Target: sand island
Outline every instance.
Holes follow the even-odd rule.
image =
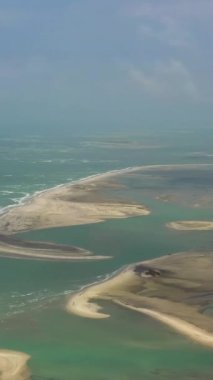
[[[93,253],[85,249],[77,247],[61,244],[52,243],[35,241],[28,241],[16,238],[12,235],[6,235],[0,234],[0,257],[7,257],[21,259],[35,259],[40,260],[63,261],[100,260],[107,259],[111,256],[105,256],[93,255]]]
[[[81,248],[50,243],[34,242],[28,242],[14,239],[14,234],[26,231],[96,223],[111,219],[115,219],[149,215],[150,211],[147,207],[140,203],[134,202],[121,196],[120,191],[125,185],[118,181],[121,178],[130,178],[130,187],[135,175],[140,177],[141,174],[155,175],[159,170],[163,178],[176,170],[186,171],[189,170],[202,170],[209,167],[209,165],[179,164],[181,165],[152,165],[133,167],[90,176],[84,179],[45,190],[39,193],[36,193],[27,199],[22,203],[13,207],[5,208],[0,215],[0,256],[19,258],[33,258],[47,260],[100,260],[108,257],[94,255],[86,250]]]
[[[109,317],[94,300],[105,300],[113,302],[121,306],[149,316],[160,321],[176,331],[199,343],[213,348],[213,322],[211,314],[207,311],[212,304],[212,299],[213,279],[212,275],[213,267],[213,252],[203,253],[196,252],[192,253],[185,253],[169,255],[128,266],[114,274],[110,279],[89,286],[68,298],[66,306],[67,311],[86,318],[105,318]]]
[[[84,224],[97,223],[108,219],[121,218],[126,218],[136,216],[149,215],[150,211],[145,206],[128,201],[113,199],[103,193],[105,189],[117,189],[118,185],[108,180],[115,176],[127,172],[131,169],[123,169],[125,170],[111,172],[89,177],[71,184],[59,186],[42,192],[31,197],[23,204],[14,207],[8,208],[0,215],[0,256],[19,258],[31,258],[47,260],[102,260],[110,257],[94,255],[85,249],[59,244],[40,242],[29,242],[14,238],[14,234],[18,232],[58,227],[79,225]]]
[[[30,375],[29,371],[27,367],[27,363],[30,358],[30,356],[24,353],[14,351],[6,350],[0,350],[0,379],[3,380],[26,380],[30,379]]]
[[[104,197],[102,193],[106,186],[110,187],[110,183],[105,181],[111,175],[105,174],[106,175],[93,176],[83,181],[69,185],[65,185],[50,189],[34,196],[29,199],[25,204],[15,207],[9,209],[0,216],[0,232],[6,234],[11,234],[24,231],[39,229],[77,225],[95,223],[114,218],[125,218],[133,216],[146,215],[150,213],[148,209],[142,205],[129,202],[114,200]]]
[[[95,301],[107,300],[120,306],[148,316],[157,320],[193,340],[206,346],[213,347],[213,336],[212,317],[208,310],[212,303],[212,297],[213,281],[212,277],[213,265],[213,253],[202,253],[197,252],[169,255],[128,266],[114,273],[112,277],[104,281],[93,284],[72,295],[67,301],[66,310],[82,317],[103,319],[109,317]],[[187,165],[157,165],[129,168],[97,175],[69,184],[63,185],[37,193],[18,206],[6,208],[0,216],[0,256],[15,258],[25,258],[44,260],[86,260],[102,260],[110,257],[94,255],[87,249],[49,242],[27,241],[17,238],[15,234],[26,231],[58,227],[95,223],[110,219],[150,215],[150,210],[142,204],[119,198],[119,191],[117,196],[112,196],[111,190],[120,190],[123,185],[116,181],[117,177],[146,172],[150,175],[159,169],[166,176],[168,172],[178,169],[184,170],[202,168],[206,165]],[[4,350],[0,350],[0,379],[5,380],[29,380],[29,373],[26,364],[30,357],[26,354]],[[169,228],[208,230],[212,229],[213,222],[186,221],[169,223]],[[173,195],[168,200],[174,200]],[[162,199],[167,200],[167,195]]]
[[[152,165],[133,167],[104,173],[90,176],[84,179],[45,190],[30,197],[22,204],[9,208],[5,208],[0,216],[0,233],[5,234],[13,234],[19,232],[40,229],[69,226],[85,224],[96,223],[109,219],[118,218],[126,218],[135,216],[150,215],[150,210],[143,205],[123,199],[115,192],[110,196],[106,190],[119,189],[120,184],[116,179],[131,175],[147,173],[150,175],[158,170],[163,175],[176,170],[202,170],[211,165],[199,164],[179,164],[177,165]]]
[[[170,229],[191,231],[196,230],[201,230],[205,231],[213,230],[213,221],[178,221],[176,222],[171,222],[167,224],[167,227],[172,228]]]

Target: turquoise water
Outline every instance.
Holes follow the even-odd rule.
[[[130,179],[131,188],[119,195],[134,200],[141,201],[153,211],[150,216],[108,221],[98,224],[34,231],[19,235],[34,240],[46,240],[72,244],[89,249],[97,254],[111,255],[113,259],[99,262],[67,263],[4,259],[0,260],[0,319],[1,327],[0,332],[1,348],[23,351],[29,353],[32,357],[29,364],[33,379],[64,380],[99,380],[114,379],[118,380],[141,379],[149,380],[180,379],[211,379],[213,374],[212,351],[194,344],[156,321],[105,302],[101,305],[111,314],[111,318],[104,320],[88,320],[67,314],[64,310],[64,305],[69,294],[87,284],[98,280],[127,264],[165,254],[188,250],[207,250],[212,248],[212,232],[183,232],[168,230],[165,225],[168,221],[194,219],[212,219],[212,208],[208,207],[195,208],[188,201],[192,183],[184,187],[179,176],[178,182],[164,180],[161,191],[178,189],[181,196],[178,201],[164,202],[156,200],[155,181],[151,178],[142,181]],[[20,198],[26,194],[90,175],[109,170],[144,164],[193,163],[213,163],[213,158],[196,157],[191,153],[205,150],[211,153],[211,142],[201,141],[199,136],[186,139],[180,148],[177,143],[183,137],[164,134],[161,139],[162,148],[150,149],[122,149],[98,148],[92,138],[47,140],[36,136],[23,139],[1,139],[1,154],[2,168],[0,190],[1,207],[18,203]],[[192,198],[210,186],[209,182],[200,181],[198,185],[194,184]],[[159,142],[159,138],[146,133],[145,137],[139,137],[143,143]]]

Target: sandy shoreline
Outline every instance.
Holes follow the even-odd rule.
[[[27,363],[30,358],[30,356],[26,354],[19,352],[7,350],[0,350],[0,379],[3,380],[26,380],[30,379],[30,375],[29,371],[27,367]]]
[[[184,231],[207,231],[213,230],[213,221],[178,221],[176,222],[171,222],[167,224],[167,227],[175,230]]]
[[[4,206],[1,210],[0,216],[7,212],[11,209],[21,207],[26,204],[31,202],[35,198],[42,196],[46,193],[51,193],[61,189],[75,187],[73,186],[84,184],[89,184],[93,182],[98,182],[110,178],[126,174],[135,173],[133,172],[160,169],[164,170],[173,169],[191,169],[209,167],[213,166],[213,164],[159,164],[157,165],[146,165],[114,170],[108,171],[107,172],[94,174],[68,183],[56,185],[56,186],[39,191],[37,191],[33,194],[31,194],[20,199],[20,204]]]
[[[120,176],[138,172],[154,171],[159,168],[162,172],[180,169],[183,170],[208,168],[211,164],[183,164],[169,165],[153,165],[130,167],[124,169],[111,171],[91,176],[66,184],[59,185],[53,188],[47,189],[24,199],[19,205],[6,207],[0,215],[0,233],[4,235],[11,235],[19,232],[42,229],[80,225],[85,224],[98,223],[110,219],[128,218],[138,216],[145,216],[150,214],[150,210],[142,204],[133,203],[128,201],[116,199],[117,192],[110,193],[104,190],[118,190],[122,185],[111,180]],[[14,244],[5,244],[0,237],[0,255],[8,257],[14,257],[19,258],[24,257],[44,259],[55,259],[67,260],[68,258],[60,251],[57,258],[55,251],[53,255],[44,246],[41,250],[39,247],[24,247],[22,244],[22,249]],[[212,229],[213,223],[194,225],[187,225],[182,222],[177,223],[172,222],[167,227],[178,229],[197,229],[208,230]],[[82,250],[74,251],[70,246],[70,259],[76,260],[82,258],[86,251]],[[104,257],[95,257],[90,255],[92,260],[106,258]],[[54,251],[54,246],[49,249]],[[86,259],[89,260],[89,254]]]
[[[141,205],[110,203],[101,203],[84,202],[84,203],[60,200],[55,201],[55,200],[45,196],[41,198],[37,198],[32,202],[16,209],[12,209],[0,217],[0,231],[5,234],[11,234],[23,231],[36,230],[40,229],[71,226],[96,223],[109,219],[117,219],[145,215],[149,215],[150,211]]]
[[[109,219],[118,218],[126,218],[134,216],[147,215],[151,212],[145,206],[123,201],[107,199],[103,199],[102,194],[106,186],[110,186],[110,180],[120,176],[138,172],[144,172],[147,170],[153,170],[160,169],[164,171],[180,169],[182,170],[195,169],[201,169],[212,166],[209,164],[177,164],[169,165],[152,165],[132,167],[107,172],[90,176],[67,184],[63,184],[34,194],[26,199],[18,205],[14,206],[9,206],[2,210],[0,217],[0,233],[8,234],[35,229],[41,229],[55,227],[60,227],[96,223]]]
[[[114,302],[121,306],[122,306],[131,310],[144,314],[153,318],[167,325],[175,330],[180,333],[199,343],[213,348],[213,334],[210,333],[202,329],[201,329],[194,325],[179,318],[166,314],[161,313],[150,309],[144,308],[140,308],[134,307],[124,303],[117,301]]]
[[[98,283],[92,284],[84,288],[79,292],[72,295],[68,300],[65,307],[68,312],[82,317],[89,318],[101,319],[110,317],[111,315],[100,312],[101,308],[100,306],[93,302],[93,300],[98,299],[110,299],[109,295],[109,289],[114,287],[119,286],[123,283],[129,278],[132,280],[132,274],[129,270],[125,270],[119,273],[108,279],[102,281]]]
[[[22,204],[15,207],[5,209],[5,212],[0,215],[0,231],[4,234],[12,234],[17,232],[55,227],[71,226],[84,224],[97,223],[108,219],[119,218],[124,218],[143,215],[147,215],[151,212],[142,205],[129,202],[108,199],[103,198],[102,192],[106,185],[105,181],[109,178],[128,172],[132,170],[128,168],[120,171],[109,172],[77,181],[67,185],[60,186],[50,189],[44,191],[31,197]],[[135,168],[134,170],[139,170],[139,168]]]
[[[95,301],[100,300],[107,300],[141,313],[145,314],[162,322],[176,331],[201,344],[211,347],[213,347],[213,338],[212,317],[201,312],[205,304],[205,308],[212,303],[211,294],[213,286],[212,272],[213,266],[213,253],[205,253],[184,253],[165,256],[155,259],[146,261],[129,266],[114,274],[113,277],[91,285],[85,288],[68,298],[66,305],[67,312],[86,318],[94,318],[101,319],[109,317]]]
[[[52,244],[49,248],[45,246],[41,247],[35,242],[34,246],[26,246],[26,241],[19,245],[12,241],[12,235],[18,232],[51,228],[81,225],[101,222],[110,219],[126,218],[136,216],[149,215],[150,211],[144,205],[112,199],[103,194],[106,186],[113,189],[118,187],[113,183],[108,184],[107,179],[117,175],[126,173],[132,170],[131,168],[109,172],[88,177],[70,184],[57,186],[35,194],[27,199],[26,198],[24,203],[13,207],[7,207],[0,216],[0,255],[5,257],[20,258],[33,258],[43,260],[100,260],[109,258],[110,256],[93,255],[86,250],[70,246],[69,255],[64,253],[65,249]],[[1,236],[4,236],[3,241],[6,235],[11,238],[11,242],[2,241]],[[139,170],[139,168],[134,168],[134,170]],[[58,255],[56,251],[58,248]]]

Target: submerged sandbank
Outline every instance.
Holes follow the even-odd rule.
[[[213,321],[211,316],[206,311],[212,303],[213,280],[212,276],[213,264],[213,253],[203,253],[195,252],[193,253],[184,253],[165,256],[160,258],[146,261],[126,267],[111,278],[99,283],[93,284],[83,289],[69,298],[66,305],[66,310],[71,313],[88,318],[106,318],[110,316],[102,311],[100,307],[93,300],[108,300],[127,308],[140,312],[158,320],[193,340],[201,344],[208,346],[213,347]]]
[[[23,259],[36,259],[40,260],[61,261],[97,260],[101,260],[106,259],[111,257],[109,256],[103,256],[93,255],[90,251],[77,247],[67,245],[50,243],[35,241],[34,242],[18,239],[13,236],[0,234],[0,257]]]
[[[213,221],[178,221],[174,222],[171,222],[167,224],[167,228],[168,227],[175,230],[183,230],[190,231],[197,230],[206,231],[213,230]]]
[[[27,363],[30,358],[30,356],[24,353],[14,351],[6,350],[0,350],[0,379],[3,380],[26,380],[30,379],[30,375],[29,371],[27,367]]]

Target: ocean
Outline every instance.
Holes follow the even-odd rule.
[[[172,177],[159,177],[159,171],[145,176],[139,180],[136,176],[125,180],[123,184],[128,184],[128,191],[119,190],[118,195],[124,198],[143,203],[151,210],[151,215],[124,219],[116,219],[94,224],[27,232],[17,235],[23,238],[56,242],[79,246],[90,250],[96,254],[113,256],[111,260],[92,262],[56,262],[10,259],[0,258],[0,320],[1,326],[0,333],[1,349],[9,349],[25,352],[32,356],[29,365],[33,380],[123,380],[212,379],[213,373],[212,350],[198,345],[158,322],[147,317],[105,302],[100,302],[104,309],[111,314],[111,318],[104,320],[89,320],[65,313],[65,305],[67,297],[84,286],[105,278],[125,265],[166,254],[191,250],[212,250],[212,231],[183,232],[166,229],[166,223],[177,220],[213,220],[211,200],[195,208],[196,197],[201,193],[207,196],[212,194],[213,178],[211,168],[205,179],[201,172],[189,175],[181,170]],[[63,184],[108,171],[143,165],[194,164],[208,164],[210,169],[213,162],[213,152],[212,141],[208,133],[201,134],[190,129],[171,131],[167,129],[163,132],[153,131],[144,131],[140,135],[84,136],[79,137],[61,136],[5,136],[0,138],[1,179],[0,186],[0,201],[1,213],[8,207],[13,207],[24,202],[35,193]],[[178,193],[178,200],[158,199],[159,189],[161,194]]]

